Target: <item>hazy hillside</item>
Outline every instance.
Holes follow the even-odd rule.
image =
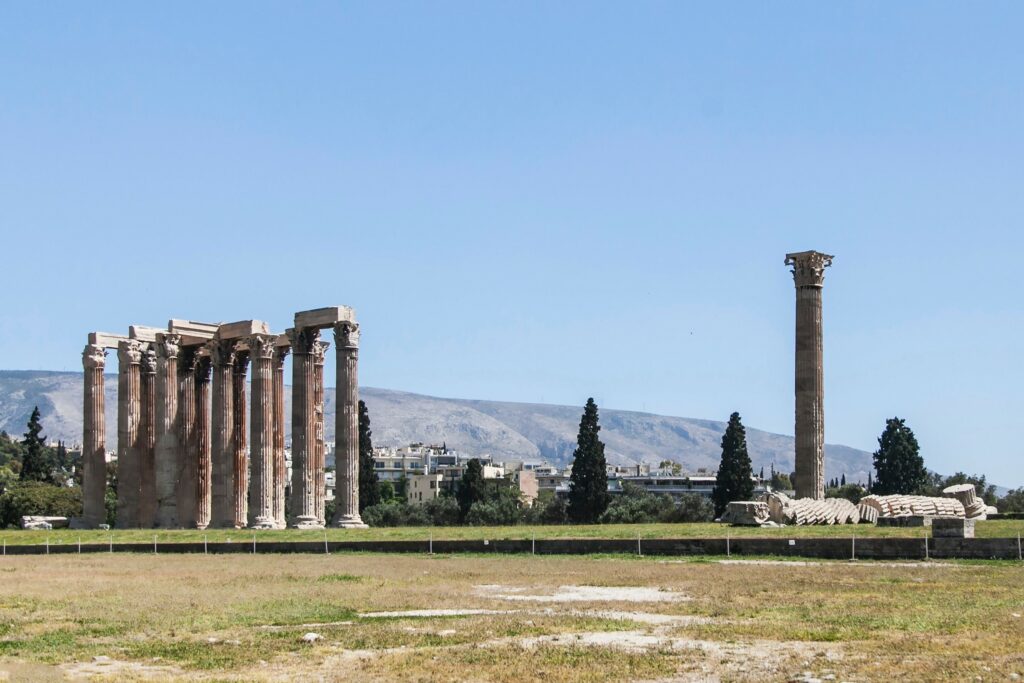
[[[544,459],[561,464],[571,458],[582,407],[440,398],[363,386],[360,391],[370,411],[376,445],[400,445],[415,441],[442,443],[469,454],[489,453],[500,459]],[[601,419],[609,460],[620,463],[672,459],[683,463],[689,469],[716,467],[720,454],[720,438],[726,424],[715,421],[601,409]],[[74,443],[81,439],[82,401],[82,374],[36,371],[0,371],[0,428],[19,436],[34,405],[41,407],[46,436]],[[793,468],[793,438],[748,428],[748,444],[755,468],[774,466],[787,473]],[[844,446],[826,446],[826,477],[845,475],[850,481],[866,480],[871,461],[869,453]],[[116,444],[116,375],[107,378],[107,431],[110,449]],[[326,435],[332,440],[334,432],[334,390],[326,390]],[[290,416],[290,400],[285,408]]]

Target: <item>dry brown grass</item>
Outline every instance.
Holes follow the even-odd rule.
[[[6,557],[0,564],[0,671],[7,663],[33,681],[65,671],[89,673],[81,664],[103,655],[115,661],[90,670],[112,670],[114,678],[241,680],[429,680],[560,681],[666,679],[782,680],[802,671],[852,680],[1005,680],[1010,673],[1024,673],[1024,617],[1024,568],[1016,563],[959,563],[940,566],[832,563],[769,565],[604,557],[330,555],[141,556],[113,555]],[[520,589],[520,595],[549,595],[566,585],[653,587],[684,594],[689,600],[657,602],[542,602],[504,600],[476,586],[496,583]],[[441,617],[363,618],[362,613],[433,608],[486,609],[494,613]],[[658,623],[651,615],[689,616],[676,622]],[[300,641],[306,631],[324,637],[311,646]]]

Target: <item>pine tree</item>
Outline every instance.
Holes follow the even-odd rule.
[[[748,454],[744,428],[738,413],[734,412],[730,417],[726,431],[722,438],[722,456],[716,479],[716,483],[712,493],[712,501],[715,507],[715,516],[720,516],[725,510],[729,502],[750,500],[754,490],[754,483],[751,478],[752,472],[751,461]]]
[[[365,402],[361,400],[358,402],[359,446],[359,508],[361,513],[367,506],[379,504],[380,500],[380,492],[378,484],[378,475],[374,468],[373,457],[372,434],[370,420]]]
[[[597,405],[592,398],[588,398],[580,423],[569,486],[567,513],[570,520],[576,523],[596,523],[606,510],[609,503],[609,496],[607,490],[607,475],[604,445],[597,436],[600,430]]]
[[[42,428],[40,420],[40,410],[35,407],[27,424],[29,431],[25,433],[22,443],[24,451],[20,480],[31,480],[52,483],[52,464],[49,451],[45,445],[45,437],[41,435]]]
[[[880,495],[913,493],[927,483],[928,476],[923,459],[919,453],[919,445],[911,429],[905,425],[905,420],[895,417],[886,421],[886,427],[878,440],[879,448],[873,455],[876,477],[871,491]]]
[[[460,511],[460,520],[465,521],[470,509],[474,503],[485,500],[486,496],[485,484],[479,459],[473,458],[468,463],[456,493],[456,498]]]

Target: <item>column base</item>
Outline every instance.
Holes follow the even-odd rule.
[[[296,529],[324,529],[325,525],[315,516],[299,516],[294,519],[289,527]]]
[[[275,529],[275,522],[273,518],[267,517],[257,517],[249,527],[250,528],[256,530],[271,530]]]
[[[335,520],[332,525],[337,528],[343,528],[362,529],[369,528],[367,524],[364,523],[358,514],[352,515],[343,515]]]

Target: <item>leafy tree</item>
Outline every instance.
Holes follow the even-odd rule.
[[[54,483],[52,458],[45,444],[45,438],[41,434],[42,430],[39,408],[35,407],[27,424],[28,430],[24,435],[22,445],[24,449],[20,479],[24,481],[36,481]]]
[[[882,495],[914,493],[929,482],[923,459],[919,453],[919,445],[911,429],[905,425],[905,420],[895,417],[886,421],[886,427],[878,440],[879,448],[873,455],[876,476],[871,492]]]
[[[1024,512],[1024,488],[1017,488],[1009,491],[1003,498],[999,499],[997,506],[998,510],[1002,513],[1019,513]]]
[[[774,490],[792,490],[793,488],[789,475],[773,471],[771,481],[771,488]]]
[[[7,489],[0,497],[0,525],[7,527],[18,526],[22,516],[34,515],[71,517],[80,515],[82,509],[81,490],[76,488],[62,487],[34,480],[22,480]]]
[[[604,445],[597,436],[600,430],[597,405],[592,398],[588,398],[581,420],[570,478],[567,511],[568,518],[575,523],[596,523],[609,507],[609,495],[607,489],[607,475]]]
[[[473,526],[512,525],[519,523],[522,519],[520,494],[518,489],[506,488],[498,489],[495,494],[472,504],[465,518],[466,523]]]
[[[844,498],[851,501],[856,505],[860,500],[867,492],[860,486],[856,484],[847,484],[830,488],[825,491],[826,498]]]
[[[361,400],[358,402],[359,446],[359,507],[361,512],[368,506],[381,502],[381,497],[378,485],[378,475],[374,468],[371,426],[367,408],[365,402]]]
[[[24,448],[21,442],[11,438],[9,434],[5,431],[0,431],[0,466],[6,466],[16,473],[20,472],[22,463],[24,456]]]
[[[486,500],[487,492],[482,472],[482,466],[479,459],[473,458],[468,463],[456,493],[456,497],[460,511],[460,519],[465,522],[468,514],[474,503]]]
[[[377,484],[381,503],[391,503],[395,498],[395,487],[391,481],[382,481]]]
[[[754,484],[752,478],[751,461],[748,454],[744,428],[738,413],[734,412],[730,417],[728,425],[722,439],[722,456],[712,496],[716,516],[720,516],[725,510],[729,502],[749,500],[753,496]]]
[[[699,494],[684,494],[680,496],[672,519],[664,519],[660,520],[683,523],[702,522],[709,522],[714,520],[714,507],[709,499]]]

